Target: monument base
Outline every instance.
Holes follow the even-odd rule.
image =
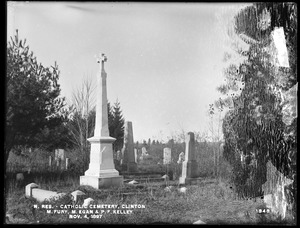
[[[127,166],[127,172],[129,173],[133,173],[137,172],[138,168],[137,169],[137,164],[133,162],[132,163],[128,163]]]
[[[80,185],[87,185],[97,189],[104,188],[116,187],[120,187],[123,186],[123,176],[106,177],[88,176],[80,176]]]
[[[203,178],[194,178],[180,177],[179,180],[179,184],[188,184],[186,185],[194,184],[198,184],[202,182],[203,180]]]

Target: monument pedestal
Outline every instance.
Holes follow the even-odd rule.
[[[104,188],[113,187],[119,187],[123,185],[123,176],[120,176],[114,165],[113,153],[112,144],[116,139],[109,136],[108,120],[107,99],[107,88],[106,81],[107,75],[104,69],[104,64],[107,60],[106,56],[103,53],[100,58],[97,59],[97,63],[101,63],[99,71],[97,75],[97,96],[96,111],[95,124],[94,137],[87,139],[91,143],[90,154],[90,158],[89,169],[86,171],[84,176],[80,176],[80,185],[88,185],[98,189],[102,187]]]
[[[102,188],[119,187],[123,186],[123,176],[102,177],[92,176],[80,176],[80,185],[88,185],[97,189]]]
[[[122,162],[122,171],[124,171],[130,173],[136,173],[137,171],[137,166],[135,154],[133,137],[132,122],[128,121],[125,122],[124,135],[124,142],[122,150],[122,157],[123,155]]]
[[[84,176],[80,176],[80,185],[88,185],[93,187],[97,189],[102,188],[115,187],[119,187],[123,185],[123,176],[120,176],[118,171],[115,169],[113,161],[112,144],[116,139],[108,136],[103,137],[95,137],[95,136],[87,140],[90,141],[91,145],[90,160],[89,169],[86,171]]]
[[[194,178],[184,178],[180,177],[179,180],[179,184],[185,185],[189,185],[194,184],[196,185],[203,182],[203,178],[198,177]]]
[[[192,181],[197,179],[197,173],[198,165],[196,161],[191,161],[187,162],[183,162],[183,170],[186,170],[186,174],[184,171],[184,173],[179,179],[179,184],[191,184],[192,182],[194,183],[195,181]]]

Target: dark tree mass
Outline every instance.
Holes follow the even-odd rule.
[[[30,50],[25,40],[20,39],[17,32],[15,36],[8,42],[7,51],[6,91],[6,107],[5,150],[5,158],[7,159],[11,150],[17,146],[35,146],[47,141],[42,138],[43,135],[62,124],[66,119],[63,110],[65,103],[65,99],[60,97],[60,87],[58,83],[59,75],[59,70],[57,65],[49,67],[45,67],[40,63],[38,63],[36,58]]]
[[[268,161],[286,177],[294,181],[290,189],[290,195],[296,203],[296,168],[297,134],[296,98],[297,76],[296,66],[297,60],[296,52],[297,48],[296,38],[297,18],[297,9],[296,4],[280,3],[257,3],[241,10],[235,18],[235,32],[250,46],[248,51],[236,49],[238,53],[246,57],[245,61],[239,65],[231,64],[224,72],[228,83],[218,88],[221,93],[228,96],[221,104],[225,105],[232,101],[233,107],[225,116],[223,124],[223,131],[225,140],[224,155],[233,166],[233,180],[240,194],[247,197],[255,197],[263,194],[262,186],[266,181],[266,168]],[[289,67],[283,67],[276,62],[276,55],[273,36],[272,32],[279,27],[283,28],[288,55]],[[240,93],[229,94],[229,91],[237,91],[236,86],[239,82],[243,87]]]

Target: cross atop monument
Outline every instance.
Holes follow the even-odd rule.
[[[104,71],[104,62],[107,62],[107,56],[103,53],[102,52],[100,56],[100,53],[97,58],[97,56],[95,56],[97,60],[97,63],[100,63],[101,61],[101,70]]]

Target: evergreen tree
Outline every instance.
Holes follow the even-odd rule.
[[[248,58],[239,66],[231,64],[225,71],[227,84],[218,88],[221,92],[229,96],[223,100],[224,105],[231,108],[224,118],[223,125],[223,131],[225,140],[224,153],[225,158],[233,165],[233,178],[238,190],[247,195],[255,196],[260,194],[261,186],[266,180],[266,163],[270,160],[276,168],[286,176],[294,180],[295,172],[294,159],[290,159],[297,149],[296,137],[297,135],[296,118],[292,118],[293,109],[292,98],[288,100],[278,95],[291,93],[297,82],[296,65],[296,27],[297,21],[295,4],[273,3],[258,3],[242,10],[235,18],[235,32],[240,35],[243,41],[249,44],[249,51],[235,49],[239,54]],[[272,44],[271,33],[275,27],[283,27],[286,39],[286,44],[289,56],[289,68],[279,67],[273,64]],[[288,105],[291,110],[290,114],[284,114],[283,109]],[[251,192],[245,192],[245,189],[251,189]],[[238,84],[242,85],[239,90]],[[230,94],[233,90],[235,94]],[[287,119],[291,119],[290,123]]]
[[[114,128],[113,124],[114,120],[113,110],[110,104],[110,102],[107,103],[108,117],[108,124],[110,135],[111,137],[113,133],[114,132]]]
[[[113,145],[114,145],[114,151],[116,151],[121,150],[123,146],[124,134],[124,124],[125,122],[123,117],[122,112],[119,101],[117,100],[114,104],[113,108],[112,109],[112,114],[109,118],[111,119],[110,134],[110,136],[116,138],[116,140]]]
[[[66,112],[64,111],[65,99],[60,97],[60,86],[58,82],[60,72],[56,63],[50,67],[45,67],[40,63],[38,63],[36,58],[30,50],[25,40],[19,39],[17,30],[15,37],[8,42],[7,49],[6,93],[6,105],[5,152],[5,161],[7,161],[10,151],[16,146],[31,146],[33,147],[37,145],[41,146],[41,142],[46,141],[40,138],[44,131],[50,132],[67,120]]]

